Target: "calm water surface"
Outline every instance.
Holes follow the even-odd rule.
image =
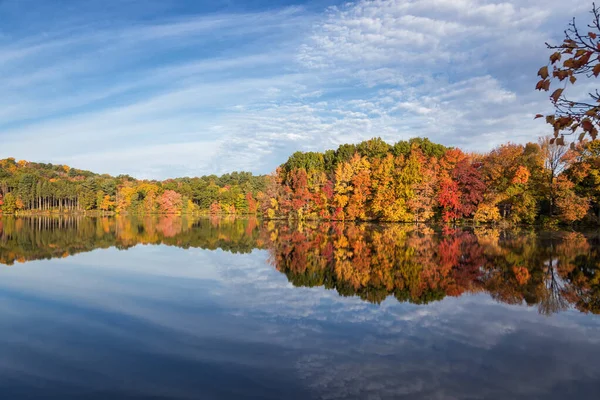
[[[291,226],[246,219],[193,219],[166,217],[141,219],[113,218],[5,218],[0,220],[0,388],[1,399],[557,399],[600,399],[600,233],[436,229],[398,225],[311,224]]]

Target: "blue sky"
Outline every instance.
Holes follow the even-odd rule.
[[[587,23],[591,2],[555,0],[405,0],[341,2],[331,1],[282,1],[90,0],[0,0],[0,156],[34,161],[60,163],[104,173],[125,173],[142,178],[164,178],[244,170],[268,174],[294,151],[322,150],[378,136],[391,142],[416,136],[427,136],[434,141],[471,150],[487,150],[505,141],[526,142],[548,133],[547,126],[532,116],[551,110],[545,93],[534,92],[537,69],[547,61],[546,41],[558,41],[571,16]]]

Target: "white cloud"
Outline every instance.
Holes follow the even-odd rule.
[[[112,15],[110,9],[94,19],[91,12],[65,16],[65,24],[43,25],[0,38],[0,92],[0,155],[41,161],[82,163],[75,167],[93,169],[106,167],[99,172],[126,173],[161,178],[185,171],[200,174],[244,169],[269,173],[295,150],[320,150],[376,136],[392,141],[418,136],[479,151],[506,141],[534,140],[547,132],[547,126],[531,117],[550,108],[545,94],[534,92],[535,73],[548,55],[543,42],[558,40],[571,15],[586,18],[589,5],[552,1],[436,0],[432,2],[409,0],[376,0],[348,3],[322,11],[320,16],[297,6],[269,11],[137,19],[135,11]],[[209,143],[210,155],[191,159],[198,143]],[[161,160],[146,156],[162,146]]]

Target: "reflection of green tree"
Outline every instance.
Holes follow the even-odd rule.
[[[193,247],[212,250],[219,249],[235,253],[250,253],[253,249],[261,247],[256,220],[235,218],[227,221],[212,221],[208,219],[191,219],[183,217],[156,216],[143,218],[107,217],[98,218],[86,217],[42,217],[18,218],[6,217],[0,220],[0,263],[10,265],[19,262],[63,257],[100,248],[115,247],[119,249],[127,249],[138,244],[160,244],[185,248]]]
[[[422,293],[420,296],[415,298],[410,292],[409,290],[397,290],[394,292],[394,296],[398,301],[403,302],[410,302],[416,304],[427,304],[435,301],[439,301],[445,298],[448,294],[443,290],[439,288],[431,290]]]

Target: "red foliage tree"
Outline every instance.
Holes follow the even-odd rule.
[[[169,214],[173,214],[181,212],[182,204],[182,195],[172,190],[165,190],[162,195],[158,198],[159,208],[162,213]]]
[[[440,189],[438,197],[438,201],[442,209],[442,217],[445,222],[455,221],[456,219],[461,217],[462,213],[462,206],[460,202],[461,193],[456,182],[449,178],[444,178],[440,184]]]
[[[461,217],[467,217],[472,216],[475,212],[479,203],[483,200],[483,196],[486,186],[478,169],[467,159],[463,159],[458,163],[453,171],[453,178],[457,183],[460,194],[460,203],[459,212]]]
[[[258,208],[258,203],[254,198],[252,195],[252,193],[248,192],[246,195],[246,200],[248,207],[248,211],[250,214],[254,214],[257,212]]]
[[[292,191],[291,205],[294,212],[301,214],[306,208],[311,197],[311,194],[308,187],[308,176],[306,170],[302,168],[291,170],[288,177]]]

